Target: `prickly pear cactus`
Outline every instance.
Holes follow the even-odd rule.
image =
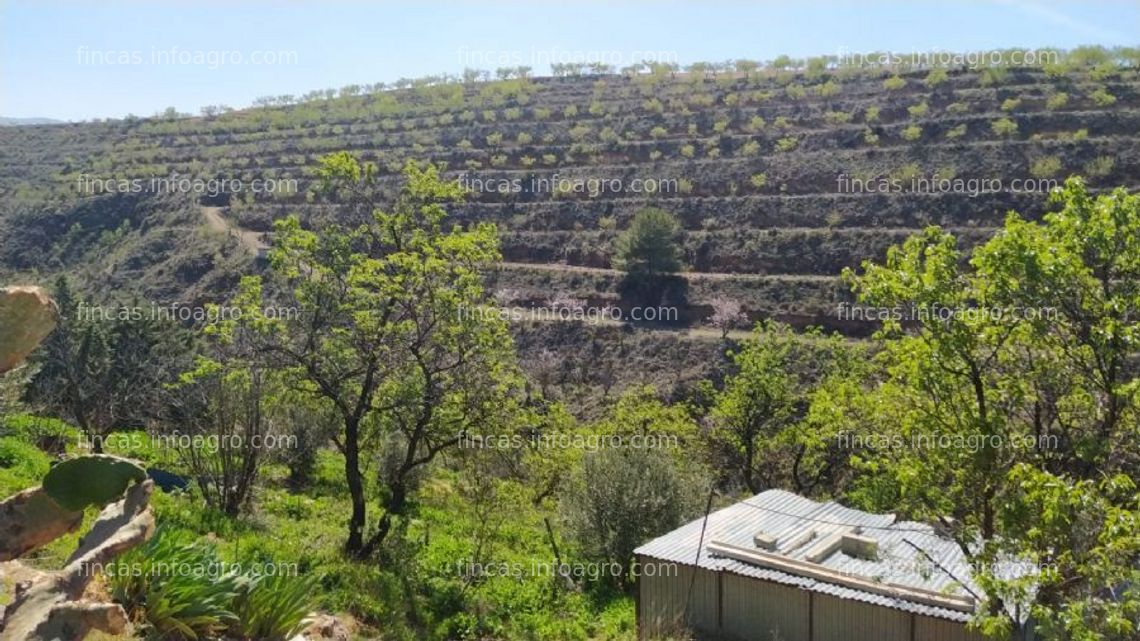
[[[154,520],[148,502],[154,487],[140,467],[128,460],[107,456],[82,457],[58,464],[45,477],[43,486],[29,489],[0,502],[0,561],[8,561],[33,551],[82,525],[84,508],[94,505],[103,507],[98,519],[61,571],[44,574],[34,581],[18,584],[14,601],[0,612],[0,641],[77,641],[85,638],[92,629],[120,635],[129,626],[125,611],[118,604],[81,601],[89,582],[117,555],[147,540],[154,532]],[[0,288],[0,375],[18,365],[55,327],[59,314],[53,302],[38,288]]]
[[[91,455],[70,460],[54,466],[43,479],[43,489],[59,506],[67,510],[80,511],[91,505],[104,505],[122,496],[130,483],[143,481],[147,478],[145,470],[130,460],[108,455]]]
[[[33,287],[11,287],[0,289],[0,374],[9,371],[21,363],[26,357],[57,325],[59,312],[55,304],[41,289]]]

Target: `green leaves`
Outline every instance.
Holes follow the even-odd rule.
[[[651,275],[679,272],[682,268],[681,255],[677,240],[681,232],[680,224],[673,214],[657,208],[646,208],[636,214],[628,229],[617,240],[615,246],[615,266],[627,272]]]
[[[1140,606],[1138,504],[1133,476],[1140,467],[1140,401],[1134,364],[1140,355],[1140,199],[1122,190],[1093,196],[1073,178],[1053,197],[1060,209],[1033,223],[1011,212],[1002,230],[964,260],[953,236],[934,227],[889,251],[885,265],[866,264],[862,275],[844,274],[863,304],[911,311],[910,322],[889,321],[877,336],[883,347],[878,359],[886,378],[869,386],[863,399],[849,394],[837,399],[852,408],[851,429],[859,422],[873,424],[887,445],[860,452],[862,475],[849,495],[871,503],[866,509],[899,511],[914,519],[941,520],[979,569],[975,577],[990,598],[978,620],[983,630],[1002,631],[1025,625],[1007,613],[1031,611],[1044,638],[1100,640],[1135,637]],[[1036,566],[1029,574],[1003,572],[1009,561]],[[841,412],[831,409],[826,413],[843,421]],[[924,312],[946,309],[942,317]]]
[[[58,464],[50,470],[43,480],[43,488],[54,501],[67,510],[80,511],[91,505],[101,506],[112,502],[123,494],[131,482],[140,482],[146,479],[146,472],[133,461],[109,455],[95,455],[76,458]]]

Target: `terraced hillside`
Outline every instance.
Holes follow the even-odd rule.
[[[658,69],[654,73],[439,83],[373,92],[355,88],[271,101],[283,104],[196,118],[149,119],[0,129],[0,226],[11,241],[0,258],[0,271],[44,276],[69,270],[102,287],[116,286],[158,298],[193,300],[222,296],[242,271],[256,268],[255,252],[276,218],[295,212],[314,225],[335,214],[311,189],[319,156],[345,149],[375,163],[390,188],[404,162],[414,159],[445,163],[448,175],[471,189],[470,199],[453,213],[458,221],[487,220],[499,223],[505,264],[487,277],[504,305],[541,305],[557,295],[620,306],[620,273],[610,269],[615,239],[637,211],[651,205],[674,212],[682,222],[687,287],[662,303],[679,306],[681,326],[700,327],[718,298],[739,301],[751,319],[773,316],[800,326],[821,325],[859,336],[871,331],[870,323],[839,318],[836,305],[849,298],[837,275],[932,223],[954,230],[966,245],[988,237],[1010,209],[1035,217],[1047,209],[1047,189],[1070,174],[1082,174],[1095,188],[1140,184],[1140,85],[1134,60],[1064,68],[868,69],[806,65],[797,70],[737,65],[738,71],[679,73]],[[542,348],[580,350],[584,332],[612,348],[622,331],[614,326],[573,329],[531,326],[519,332],[535,359]],[[718,332],[687,331],[673,335],[705,342],[690,361],[699,368],[717,346]],[[150,183],[173,175],[202,181],[187,194],[186,183]],[[684,369],[660,360],[662,373]]]

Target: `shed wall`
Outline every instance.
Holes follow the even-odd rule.
[[[964,624],[926,616],[916,615],[915,628],[915,641],[993,641],[981,634],[968,630]]]
[[[748,640],[756,639],[790,641],[810,641],[809,631],[811,593],[802,589],[744,577],[724,572],[723,579],[723,632],[731,637]]]
[[[719,573],[686,565],[640,557],[641,571],[638,579],[637,610],[639,639],[653,639],[675,635],[686,629],[722,634],[724,638],[745,641],[950,641],[990,641],[981,635],[967,630],[964,624],[906,612],[725,572]],[[688,621],[683,621],[687,600]]]
[[[638,621],[640,638],[649,639],[667,635],[684,627],[691,627],[708,632],[716,632],[718,624],[718,576],[715,572],[680,564],[642,558],[640,566],[640,574],[638,578]],[[686,601],[689,601],[688,616],[688,625],[684,626],[682,619],[686,610]],[[690,599],[690,584],[692,588]]]
[[[910,639],[911,617],[910,613],[847,599],[842,599],[825,594],[814,594],[813,625],[814,641],[905,641]]]

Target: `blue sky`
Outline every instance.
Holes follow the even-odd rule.
[[[547,73],[547,61],[575,56],[600,58],[626,64],[645,53],[682,62],[743,58],[768,59],[784,53],[795,57],[881,50],[900,52],[965,51],[1010,47],[1073,47],[1081,44],[1134,45],[1140,42],[1140,1],[1059,2],[1031,0],[937,2],[918,0],[904,2],[780,0],[776,1],[608,2],[448,2],[278,1],[118,2],[107,0],[72,2],[0,0],[0,116],[72,119],[152,114],[169,106],[194,113],[203,105],[220,103],[242,108],[261,95],[300,94],[310,90],[462,70],[464,66],[494,68],[496,58],[517,59]],[[276,64],[250,64],[254,56],[277,58]]]

